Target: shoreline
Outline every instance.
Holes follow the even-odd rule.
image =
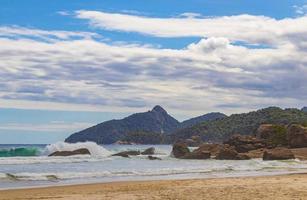
[[[235,174],[237,175],[221,176],[217,176],[201,177],[197,178],[193,177],[192,178],[184,177],[171,177],[165,178],[167,179],[161,177],[154,179],[148,179],[144,178],[136,179],[122,179],[111,181],[103,181],[99,180],[86,182],[64,183],[54,184],[47,184],[28,186],[12,187],[4,188],[0,188],[0,192],[3,191],[17,190],[38,189],[42,189],[56,187],[65,187],[87,185],[105,184],[122,183],[126,183],[124,182],[131,183],[143,182],[164,181],[175,181],[196,180],[200,180],[221,179],[242,178],[247,178],[268,177],[278,176],[297,175],[306,175],[307,177],[307,171],[305,172],[293,172],[288,171],[284,172],[266,172],[271,174],[261,174],[245,175],[241,175]]]
[[[0,190],[0,200],[34,199],[62,199],[66,200],[75,199],[159,199],[190,199],[199,198],[240,199],[244,199],[248,197],[251,199],[290,199],[307,199],[307,173],[293,173],[295,174],[273,175],[269,176],[216,178],[196,179],[174,180],[129,181],[124,181],[100,183],[80,184],[75,185],[55,186],[16,189]]]

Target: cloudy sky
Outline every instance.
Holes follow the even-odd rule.
[[[269,106],[292,107],[300,108],[307,105],[307,0],[273,0],[269,1],[223,0],[191,0],[187,1],[163,0],[129,0],[125,1],[115,0],[66,1],[60,0],[47,1],[35,0],[1,0],[0,12],[0,143],[46,143],[62,140],[71,133],[105,120],[122,117],[133,112],[147,111],[157,104],[161,105],[179,120],[214,111],[219,111],[227,114],[244,112]]]

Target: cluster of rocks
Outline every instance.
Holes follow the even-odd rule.
[[[153,156],[151,156],[155,154],[155,148],[153,147],[149,147],[151,148],[146,149],[143,151],[142,152],[138,150],[123,151],[112,155],[113,156],[119,156],[123,157],[128,158],[131,156],[146,155],[147,155],[149,160],[161,160],[160,158]]]
[[[307,147],[307,128],[297,124],[292,124],[286,127],[270,124],[264,124],[259,127],[255,136],[234,135],[222,144],[203,144],[191,152],[188,147],[190,145],[184,141],[177,142],[173,146],[172,154],[175,158],[186,159],[207,159],[211,158],[223,160],[245,160],[253,158],[263,158],[263,160],[279,160],[294,159],[295,156],[291,149],[294,148],[302,148]]]
[[[132,150],[120,152],[112,155],[113,156],[119,156],[123,157],[128,158],[131,156],[146,155],[147,155],[149,160],[161,160],[161,158],[153,156],[155,153],[155,149],[154,147],[150,147],[141,152],[142,151],[136,150]],[[91,155],[90,151],[88,149],[84,148],[81,148],[76,150],[70,151],[56,151],[50,154],[49,156],[64,156],[83,155]]]
[[[243,160],[250,159],[250,157],[245,154],[241,154],[236,151],[235,148],[229,145],[221,144],[203,144],[195,150],[191,151],[190,150],[187,144],[183,142],[178,142],[173,145],[172,154],[175,158],[186,159],[206,159],[213,158],[223,160]]]

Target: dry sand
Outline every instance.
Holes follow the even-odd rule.
[[[135,200],[141,199],[152,200],[162,199],[165,200],[182,199],[186,200],[201,199],[212,200],[210,199],[226,200],[249,200],[256,199],[263,200],[267,199],[272,200],[282,200],[307,199],[307,174],[297,174],[293,175],[270,176],[262,177],[229,178],[211,179],[189,180],[149,181],[125,182],[109,183],[52,187],[32,189],[24,189],[0,191],[0,200],[30,200],[43,199],[82,200]]]

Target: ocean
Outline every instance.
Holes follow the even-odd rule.
[[[307,162],[298,160],[278,161],[262,161],[262,159],[256,159],[239,161],[221,160],[182,160],[176,159],[170,156],[172,147],[168,145],[97,145],[91,142],[72,144],[61,142],[49,145],[40,144],[26,145],[0,145],[0,189],[38,187],[47,186],[107,182],[121,181],[144,180],[179,179],[202,178],[236,177],[241,176],[254,176],[299,173],[307,172]],[[131,156],[131,158],[114,157],[109,155],[126,150],[144,150],[150,147],[155,147],[156,151],[156,156],[163,160],[148,160],[147,156]],[[79,148],[88,148],[92,155],[85,155],[65,157],[48,157],[49,154],[58,150],[73,150]]]

